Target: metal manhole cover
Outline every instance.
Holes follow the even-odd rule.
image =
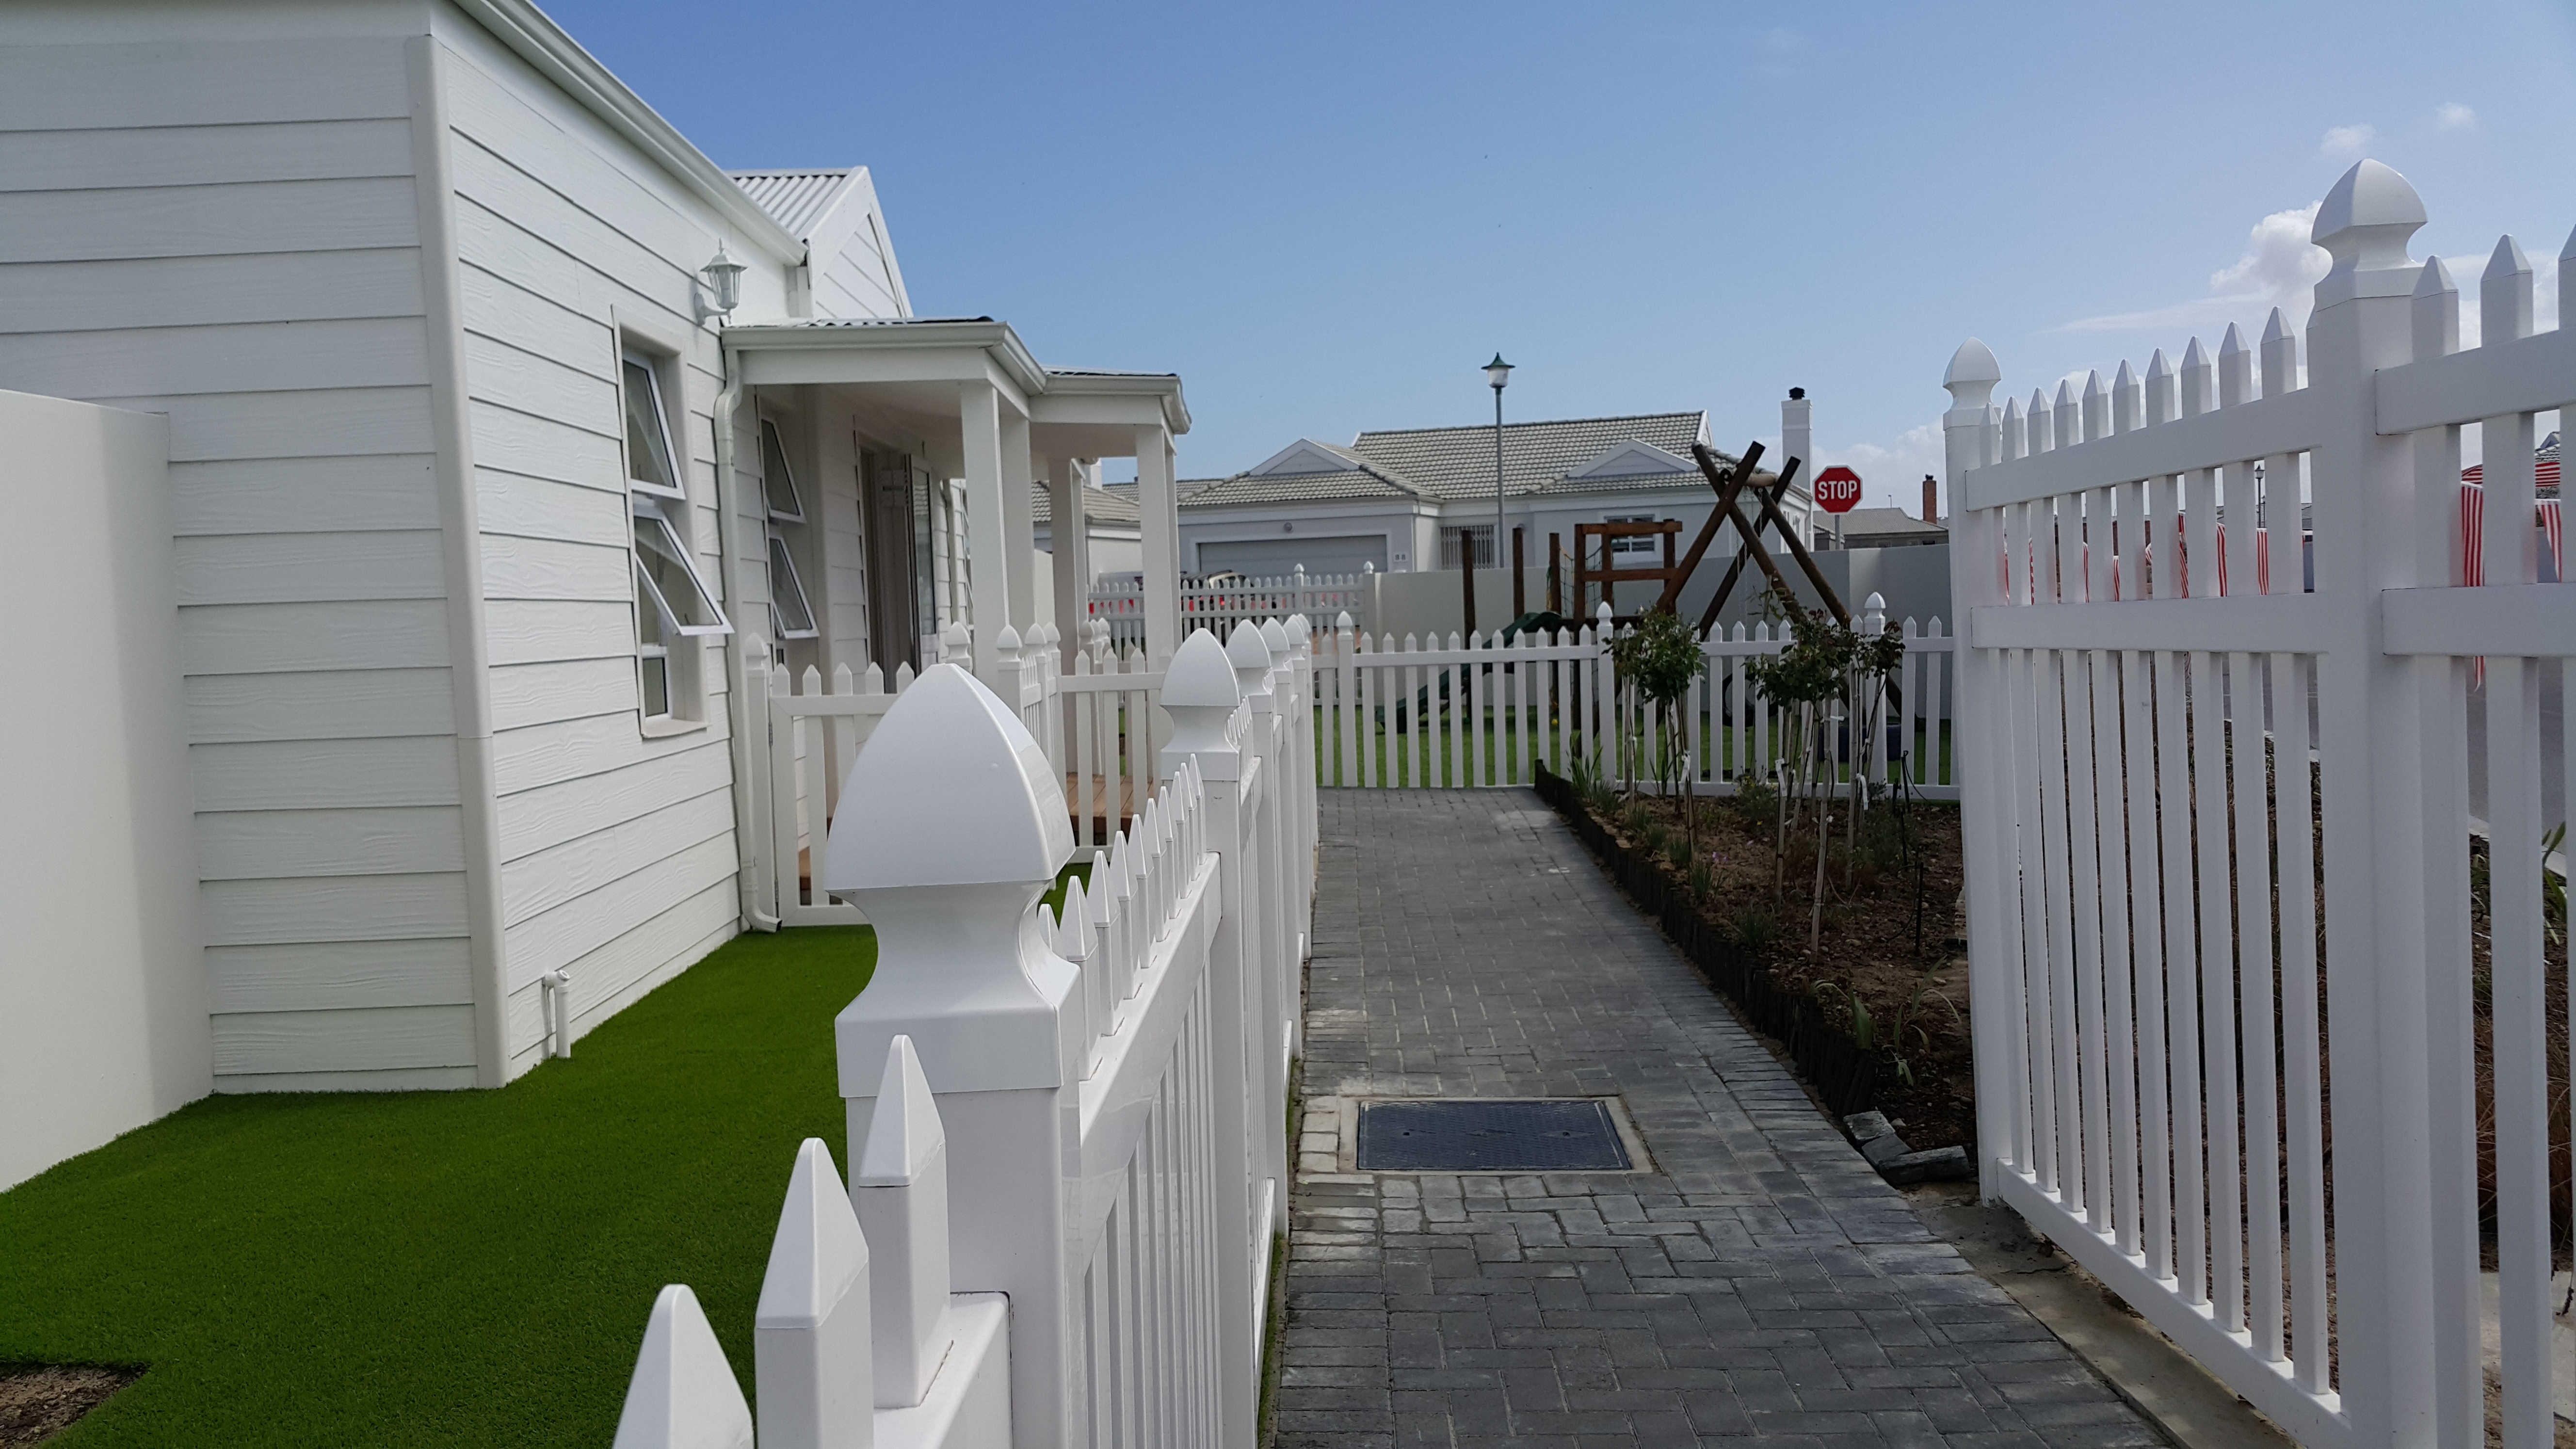
[[[1458,1100],[1369,1103],[1361,1108],[1358,1129],[1357,1168],[1362,1171],[1628,1171],[1633,1167],[1607,1105],[1597,1099],[1498,1101]]]

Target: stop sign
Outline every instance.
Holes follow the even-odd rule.
[[[1816,474],[1813,485],[1813,495],[1816,503],[1829,513],[1839,514],[1851,510],[1861,500],[1862,481],[1859,475],[1847,467],[1836,465]]]

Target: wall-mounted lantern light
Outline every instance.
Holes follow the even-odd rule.
[[[714,258],[700,269],[708,284],[712,297],[711,313],[720,316],[727,315],[739,305],[740,279],[747,267],[730,259],[720,238],[718,250]]]

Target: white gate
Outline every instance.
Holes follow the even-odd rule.
[[[2534,583],[2533,414],[2576,401],[2576,290],[2561,290],[2559,330],[2533,335],[2531,270],[2508,238],[2486,268],[2481,348],[2458,351],[2458,296],[2441,264],[2406,258],[2423,206],[2394,170],[2365,161],[2336,184],[2315,224],[2334,267],[2317,286],[2305,379],[2279,312],[2257,347],[2231,327],[2214,360],[2194,340],[2181,360],[1992,409],[1995,359],[1972,341],[1952,361],[1945,431],[1955,500],[1954,606],[1965,623],[1960,682],[1981,1181],[2305,1444],[2481,1443],[2480,1180],[2492,1181],[2506,1443],[2551,1444],[2550,978],[2544,900],[2544,757],[2562,779],[2564,692],[2563,657],[2576,650],[2576,590]],[[2484,586],[2461,581],[2460,438],[2475,425],[2485,452]],[[2262,566],[2298,538],[2312,520],[2313,569]],[[2484,883],[2473,884],[2473,830],[2484,832]],[[2481,1146],[2480,1097],[2493,1102],[2493,1130]]]

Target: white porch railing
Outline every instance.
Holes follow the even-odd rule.
[[[1309,575],[1301,568],[1290,575],[1215,583],[1186,581],[1178,592],[1182,633],[1204,626],[1224,639],[1241,623],[1273,619],[1304,618],[1312,632],[1321,633],[1340,615],[1349,614],[1365,629],[1373,613],[1370,574]],[[1114,580],[1095,582],[1090,595],[1090,622],[1108,625],[1109,637],[1124,649],[1143,646],[1145,598],[1141,583]]]
[[[1973,341],[1952,361],[1945,431],[1960,522],[1953,598],[1967,624],[1960,682],[1979,1123],[1982,1181],[2241,1394],[2311,1446],[2484,1443],[2480,1342],[2481,1181],[2492,1183],[2504,1443],[2551,1444],[2551,1147],[2550,976],[2542,851],[2545,756],[2563,779],[2567,739],[2542,732],[2544,688],[2562,713],[2576,637],[2576,589],[2534,583],[2533,414],[2576,402],[2576,289],[2561,289],[2558,330],[2533,334],[2531,269],[2508,237],[2483,276],[2483,345],[2459,351],[2458,296],[2442,264],[2405,255],[2425,210],[2398,173],[2364,161],[2324,201],[2314,232],[2334,263],[2316,289],[2305,381],[2279,312],[2257,347],[2230,328],[2213,362],[2195,339],[2177,370],[2159,352],[2144,374],[1991,408],[1999,368]],[[2487,468],[2483,587],[2461,583],[2461,428],[2481,429]],[[2313,517],[2314,583],[2257,568],[2255,518],[2300,518]],[[2473,888],[2470,799],[2481,783],[2490,814],[2485,885]],[[2487,990],[2491,1054],[2479,1049],[2479,990]],[[2490,946],[2487,984],[2473,970],[2480,935]]]
[[[1370,788],[1494,787],[1529,784],[1536,764],[1563,775],[1574,761],[1598,762],[1607,777],[1624,785],[1639,765],[1620,750],[1621,721],[1635,702],[1613,684],[1606,605],[1597,624],[1581,630],[1504,639],[1477,634],[1425,648],[1415,636],[1373,642],[1343,619],[1316,663],[1319,767],[1323,783]],[[1786,631],[1764,624],[1712,630],[1702,645],[1704,664],[1680,708],[1689,725],[1693,791],[1728,796],[1746,779],[1768,779],[1784,758],[1780,711],[1755,689],[1745,666],[1786,646]],[[1943,701],[1956,695],[1947,676],[1955,644],[1937,617],[1925,625],[1903,621],[1907,650],[1897,678],[1897,709],[1883,712],[1890,738],[1858,742],[1832,726],[1815,738],[1835,742],[1846,766],[1855,750],[1871,778],[1931,799],[1957,799],[1958,785]],[[1886,627],[1877,595],[1872,595],[1858,623],[1867,632]]]
[[[955,666],[940,665],[888,697],[842,691],[816,698],[886,698],[841,784],[819,879],[877,928],[875,977],[835,1022],[854,1163],[846,1198],[835,1192],[823,1144],[808,1141],[797,1160],[758,1313],[759,1440],[771,1447],[857,1444],[1085,1449],[1147,1444],[1249,1447],[1254,1441],[1272,1242],[1286,1228],[1286,1090],[1300,1013],[1300,966],[1310,921],[1315,825],[1308,676],[1299,629],[1276,624],[1188,638],[1163,679],[1172,732],[1160,758],[1161,787],[1049,915],[1038,901],[1074,847],[1059,772],[1018,708]],[[748,1446],[753,1420],[689,1290],[672,1287],[655,1306],[617,1442],[685,1449]]]

